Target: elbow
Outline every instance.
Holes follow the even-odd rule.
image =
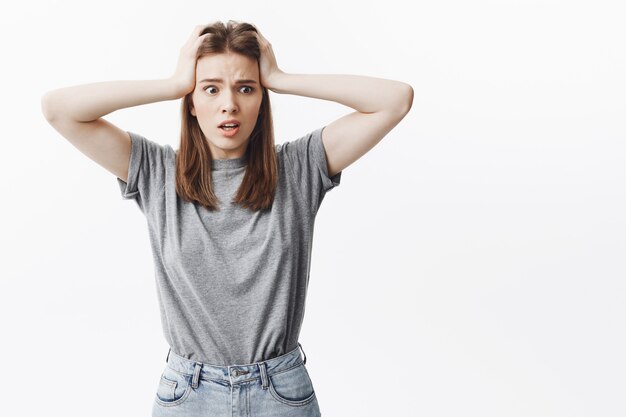
[[[44,116],[48,122],[50,122],[54,119],[53,106],[51,100],[51,94],[52,93],[48,92],[42,96],[40,101],[41,111]]]
[[[404,99],[404,113],[407,114],[410,110],[411,109],[414,97],[414,91],[411,85],[407,84],[406,85],[406,91]]]
[[[403,91],[399,95],[400,98],[396,107],[395,107],[393,112],[396,118],[397,122],[403,120],[409,112],[412,106],[414,96],[414,92],[412,86],[403,82]]]
[[[411,85],[405,83],[401,83],[401,86],[396,94],[396,99],[394,104],[390,108],[393,113],[403,118],[410,110],[412,106],[414,95],[413,89]]]

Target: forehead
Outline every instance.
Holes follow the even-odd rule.
[[[254,79],[258,80],[258,62],[254,59],[240,54],[230,53],[223,53],[221,54],[213,54],[202,57],[197,61],[196,73],[198,77],[207,78],[221,78],[225,80],[233,79],[246,78]]]

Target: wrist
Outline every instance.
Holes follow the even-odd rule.
[[[194,90],[190,90],[187,85],[184,85],[178,81],[175,77],[171,76],[165,80],[171,99],[178,99],[184,97],[185,95]]]
[[[268,78],[266,87],[272,91],[273,92],[277,93],[281,93],[280,89],[281,81],[287,74],[281,70],[277,70]]]

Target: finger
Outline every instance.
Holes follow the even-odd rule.
[[[202,43],[204,40],[206,38],[213,33],[206,33],[196,38],[195,43],[198,44]]]
[[[190,38],[193,39],[198,37],[204,28],[206,28],[206,25],[202,24],[201,25],[197,25],[192,32]]]
[[[270,41],[266,39],[263,35],[260,35],[263,43],[269,46],[270,45],[271,45]]]
[[[259,33],[257,33],[257,36],[256,34],[258,41],[259,39],[259,42],[263,44],[267,42],[265,38]]]

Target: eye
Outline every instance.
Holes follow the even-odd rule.
[[[250,91],[246,94],[251,94],[254,90],[254,88],[250,86],[243,86],[239,89],[246,88],[250,89]],[[206,87],[205,86],[204,90],[207,91],[211,88],[217,88],[213,85],[210,85]]]

